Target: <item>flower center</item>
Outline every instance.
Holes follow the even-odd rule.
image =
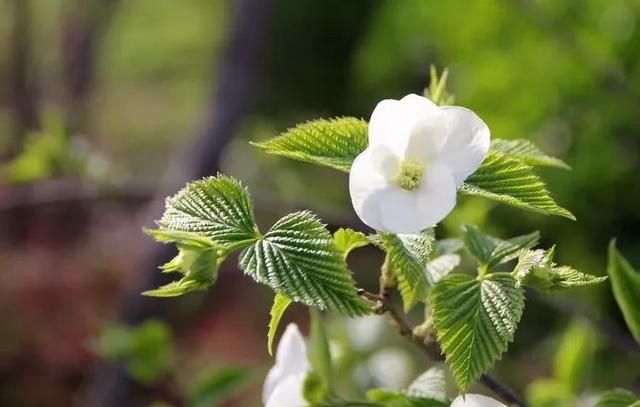
[[[398,185],[402,188],[409,191],[413,191],[417,189],[420,185],[422,178],[425,165],[415,160],[408,159],[401,162],[399,172],[395,180]]]

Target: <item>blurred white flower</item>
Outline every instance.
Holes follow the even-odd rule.
[[[353,348],[358,351],[367,351],[372,349],[378,341],[383,333],[386,322],[386,318],[379,315],[369,315],[364,317],[348,319],[346,326],[348,335]]]
[[[490,131],[486,124],[472,111],[463,107],[447,106],[439,107],[426,98],[411,93],[400,100],[382,100],[374,109],[369,124],[369,146],[354,160],[350,174],[350,194],[355,211],[364,223],[376,230],[394,233],[416,233],[434,225],[443,219],[455,206],[457,187],[480,166],[488,151],[490,142]]]
[[[276,362],[274,366],[268,374],[263,387],[263,401],[266,407],[304,407],[308,405],[303,396],[303,386],[307,373],[312,369],[307,355],[307,351],[304,339],[298,328],[295,324],[290,324],[285,331],[279,343],[276,353]]]
[[[451,404],[451,407],[507,407],[506,405],[492,398],[486,396],[475,394],[467,394],[458,396]]]
[[[375,353],[367,362],[367,369],[376,386],[389,390],[398,390],[406,386],[411,379],[413,368],[413,359],[407,352],[400,348],[385,348]]]

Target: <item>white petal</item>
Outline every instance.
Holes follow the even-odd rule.
[[[304,398],[303,393],[303,387],[306,373],[295,375],[290,375],[277,386],[266,402],[266,407],[305,407],[309,405]]]
[[[400,163],[399,159],[387,146],[380,144],[370,147],[371,151],[370,151],[373,168],[387,180],[391,181],[396,177],[399,171]]]
[[[383,227],[382,231],[394,233],[416,233],[423,229],[419,227],[418,193],[405,190],[399,187],[395,188],[390,188],[379,196],[379,201],[380,221]]]
[[[279,343],[276,354],[276,365],[269,371],[263,387],[263,402],[266,402],[279,384],[289,376],[299,374],[303,374],[310,370],[310,365],[308,360],[306,347],[304,338],[295,324],[289,324],[282,337]]]
[[[413,129],[420,123],[429,122],[433,117],[438,115],[440,111],[438,107],[426,98],[411,93],[400,100],[387,99],[379,102],[372,114],[369,124],[369,146],[380,144],[385,145],[393,151],[396,156],[402,157],[407,149],[411,138]]]
[[[489,149],[490,139],[490,131],[486,124],[472,111],[462,107],[446,106],[441,108],[448,132],[445,143],[436,159],[439,163],[447,165],[451,170],[455,178],[456,184],[460,185],[465,179],[479,168]]]
[[[291,373],[297,373],[306,372],[309,365],[306,346],[304,338],[295,324],[289,324],[281,338],[277,349],[276,358],[276,364],[283,367],[287,371]]]
[[[417,193],[418,197],[417,202],[418,214],[413,221],[415,228],[419,231],[435,225],[447,216],[452,211],[456,204],[457,190],[455,180],[453,175],[447,167],[435,163],[426,167],[423,177],[422,183]]]
[[[349,187],[352,204],[356,213],[361,220],[370,227],[376,230],[383,230],[383,226],[380,222],[379,209],[379,202],[380,194],[389,188],[391,184],[378,171],[379,167],[374,159],[373,152],[373,148],[367,148],[364,152],[359,155],[354,161],[351,168],[349,180]]]
[[[458,396],[452,403],[450,407],[507,407],[506,405],[492,398],[486,396],[475,394],[467,394]]]

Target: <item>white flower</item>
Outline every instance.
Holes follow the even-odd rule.
[[[374,109],[369,124],[369,145],[353,162],[350,175],[350,194],[355,211],[364,223],[376,230],[394,233],[416,233],[434,225],[443,219],[455,206],[457,187],[480,166],[489,149],[490,132],[486,124],[472,111],[462,107],[448,106],[439,107],[426,98],[411,93],[400,100],[382,100]]]
[[[507,407],[506,405],[492,398],[486,396],[475,394],[467,394],[458,396],[451,404],[450,407]]]
[[[269,372],[265,381],[263,389],[263,401],[266,407],[304,407],[308,405],[303,396],[303,386],[307,373],[312,369],[308,359],[305,341],[298,328],[295,324],[289,324],[279,343],[276,354],[276,361],[275,365]]]

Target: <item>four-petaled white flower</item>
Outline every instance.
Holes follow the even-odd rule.
[[[266,407],[304,407],[308,405],[303,396],[303,386],[306,377],[311,368],[304,339],[298,328],[295,324],[290,324],[285,331],[279,343],[276,354],[276,361],[275,365],[268,374],[263,387],[263,401]]]
[[[486,396],[475,394],[464,394],[466,395],[461,395],[454,399],[450,406],[451,407],[507,407],[506,405],[492,398]]]
[[[355,160],[351,168],[349,185],[352,202],[356,213],[365,224],[379,231],[394,233],[416,233],[438,223],[455,207],[457,187],[480,166],[489,149],[490,132],[486,124],[472,111],[463,107],[449,106],[439,107],[428,99],[411,93],[400,100],[382,100],[374,109],[369,124],[369,145]]]

